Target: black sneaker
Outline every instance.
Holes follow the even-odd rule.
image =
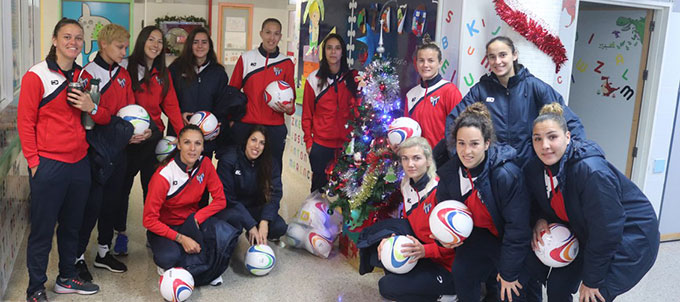
[[[121,273],[127,271],[126,265],[118,260],[112,256],[110,252],[107,252],[103,259],[98,253],[94,262],[94,266],[98,268],[103,268],[107,269],[112,272]]]
[[[45,290],[38,290],[31,295],[27,297],[26,301],[29,302],[46,302],[48,301],[47,296]]]
[[[76,293],[84,295],[89,295],[97,293],[99,290],[99,286],[90,282],[84,280],[79,277],[61,279],[63,278],[57,276],[57,280],[54,287],[54,292],[61,294]]]
[[[85,281],[89,282],[93,282],[93,277],[89,271],[87,265],[84,260],[80,260],[76,262],[75,266],[78,272],[79,277]]]

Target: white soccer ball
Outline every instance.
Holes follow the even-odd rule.
[[[382,264],[389,271],[396,274],[404,274],[409,272],[418,262],[409,263],[413,256],[409,257],[405,257],[401,252],[404,244],[414,242],[406,236],[399,235],[397,236],[393,236],[387,239],[383,245],[379,256]]]
[[[311,200],[311,202],[305,202],[300,209],[296,218],[298,219],[300,223],[307,225],[315,229],[321,228],[325,228],[327,222],[329,218],[327,201],[323,199],[318,199],[314,200]]]
[[[472,216],[472,214],[466,205],[458,201],[452,200],[447,200],[438,203],[431,212],[429,219],[429,225],[432,233],[441,243],[459,243],[466,239],[472,231],[474,226]]]
[[[207,111],[198,111],[193,114],[190,119],[188,123],[198,126],[202,130],[205,140],[209,140],[215,137],[219,134],[218,120],[213,114]]]
[[[194,286],[194,280],[192,275],[186,270],[182,268],[173,268],[166,270],[160,278],[159,283],[159,289],[162,296],[166,301],[185,301],[191,296]]]
[[[166,157],[176,149],[176,144],[172,144],[176,139],[176,137],[172,136],[166,136],[161,139],[160,139],[155,148],[155,152],[158,162],[162,162]]]
[[[288,225],[287,233],[286,231],[285,239],[289,245],[294,247],[299,248],[304,246],[304,242],[306,237],[309,232],[310,228],[308,226],[295,222],[293,222]]]
[[[275,104],[278,103],[285,106],[294,102],[294,92],[291,86],[287,82],[283,81],[273,81],[267,85],[264,92],[264,99],[267,105],[273,109],[276,108]]]
[[[324,258],[328,258],[332,249],[333,245],[333,241],[329,232],[324,228],[313,229],[309,232],[304,243],[305,243],[305,249],[311,253]]]
[[[544,231],[541,235],[544,244],[542,245],[538,242],[538,250],[535,251],[537,258],[546,265],[554,268],[558,268],[566,266],[574,260],[578,254],[579,250],[579,244],[578,240],[570,229],[561,224],[553,223],[548,226],[550,229],[550,234]]]
[[[401,117],[394,120],[388,127],[388,140],[392,146],[397,146],[401,143],[408,138],[413,137],[417,137],[421,136],[422,132],[420,125],[414,120],[410,118],[406,117]]]
[[[245,265],[247,270],[254,275],[258,276],[262,276],[268,274],[274,267],[276,262],[276,258],[272,249],[267,245],[252,245],[247,251],[245,257]]]
[[[150,117],[146,110],[142,106],[133,104],[121,108],[117,114],[117,116],[131,123],[134,127],[134,135],[143,134],[144,131],[150,127]]]

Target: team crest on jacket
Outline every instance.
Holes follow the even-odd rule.
[[[198,182],[201,183],[202,183],[202,182],[204,178],[204,173],[202,173],[198,175],[197,178]]]
[[[119,84],[122,88],[125,88],[126,82],[126,80],[124,79],[117,79],[117,80]]]
[[[250,65],[252,67],[254,67],[258,64],[255,62],[251,62]]]
[[[430,203],[426,203],[428,204],[425,204],[423,208],[425,212],[425,214],[429,214],[429,212],[431,208],[431,204]]]
[[[432,106],[436,106],[436,105],[438,102],[440,98],[440,96],[435,96],[437,97],[431,97],[430,100],[432,104]]]
[[[281,74],[282,70],[281,68],[275,67],[273,69],[276,76],[279,76]]]
[[[241,170],[238,170],[238,169],[234,171],[235,176],[236,175],[239,175],[240,177],[241,173]]]

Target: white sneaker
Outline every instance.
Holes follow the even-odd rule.
[[[210,282],[210,285],[214,286],[218,286],[222,284],[223,283],[223,279],[221,275],[219,276]]]
[[[458,300],[457,295],[441,295],[437,301],[440,302],[457,302]]]
[[[162,276],[164,274],[165,270],[165,269],[160,268],[162,267],[157,266],[157,272],[159,276]]]

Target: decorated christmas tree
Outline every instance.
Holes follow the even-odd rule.
[[[369,64],[364,71],[360,72],[357,79],[360,92],[353,119],[345,126],[351,128],[349,140],[345,145],[343,155],[338,157],[337,162],[327,169],[329,182],[325,189],[331,202],[330,210],[340,206],[344,218],[350,229],[368,225],[385,215],[384,210],[388,208],[390,195],[397,190],[402,173],[396,155],[389,148],[387,136],[389,124],[396,118],[402,116],[399,82],[394,61],[378,58]],[[381,54],[380,47],[377,53]]]

